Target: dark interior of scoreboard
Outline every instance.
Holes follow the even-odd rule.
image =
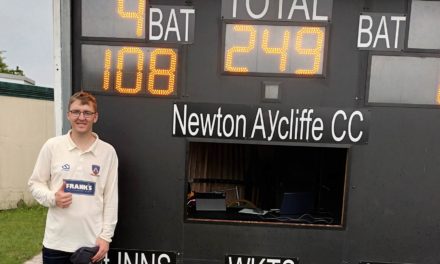
[[[348,148],[317,147],[215,143],[209,142],[189,142],[187,157],[187,182],[186,219],[190,221],[239,222],[266,224],[326,226],[343,226],[343,218]],[[225,207],[218,207],[224,202]]]

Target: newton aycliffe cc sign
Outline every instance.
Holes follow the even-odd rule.
[[[172,110],[173,120],[172,135],[178,137],[188,137],[249,140],[276,142],[332,143],[341,144],[366,144],[368,140],[368,133],[369,111],[362,109],[311,108],[278,108],[262,106],[254,106],[223,104],[191,103],[175,103]]]

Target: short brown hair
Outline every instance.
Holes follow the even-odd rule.
[[[95,113],[96,112],[98,111],[96,98],[91,94],[87,92],[82,91],[78,91],[80,92],[77,92],[70,97],[69,104],[69,110],[71,105],[74,101],[79,100],[82,105],[85,105],[91,103],[94,108]]]

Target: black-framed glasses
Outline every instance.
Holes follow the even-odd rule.
[[[96,112],[86,111],[75,110],[71,110],[69,111],[71,115],[75,118],[78,118],[82,113],[85,119],[86,117],[87,119],[92,117],[95,113]]]

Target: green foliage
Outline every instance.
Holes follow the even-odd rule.
[[[16,209],[6,210],[0,211],[0,262],[3,264],[20,264],[30,259],[41,251],[44,231],[45,221],[47,213],[47,208],[40,206],[28,206],[24,204],[20,204],[20,207]]]
[[[2,56],[2,53],[5,51],[0,51],[0,73],[12,74],[17,75],[24,76],[24,72],[17,66],[15,70],[13,70],[9,69],[7,64],[3,61],[6,59]]]
[[[8,66],[4,61],[5,58],[2,55],[2,53],[4,52],[0,51],[0,73],[3,73],[8,70]]]

